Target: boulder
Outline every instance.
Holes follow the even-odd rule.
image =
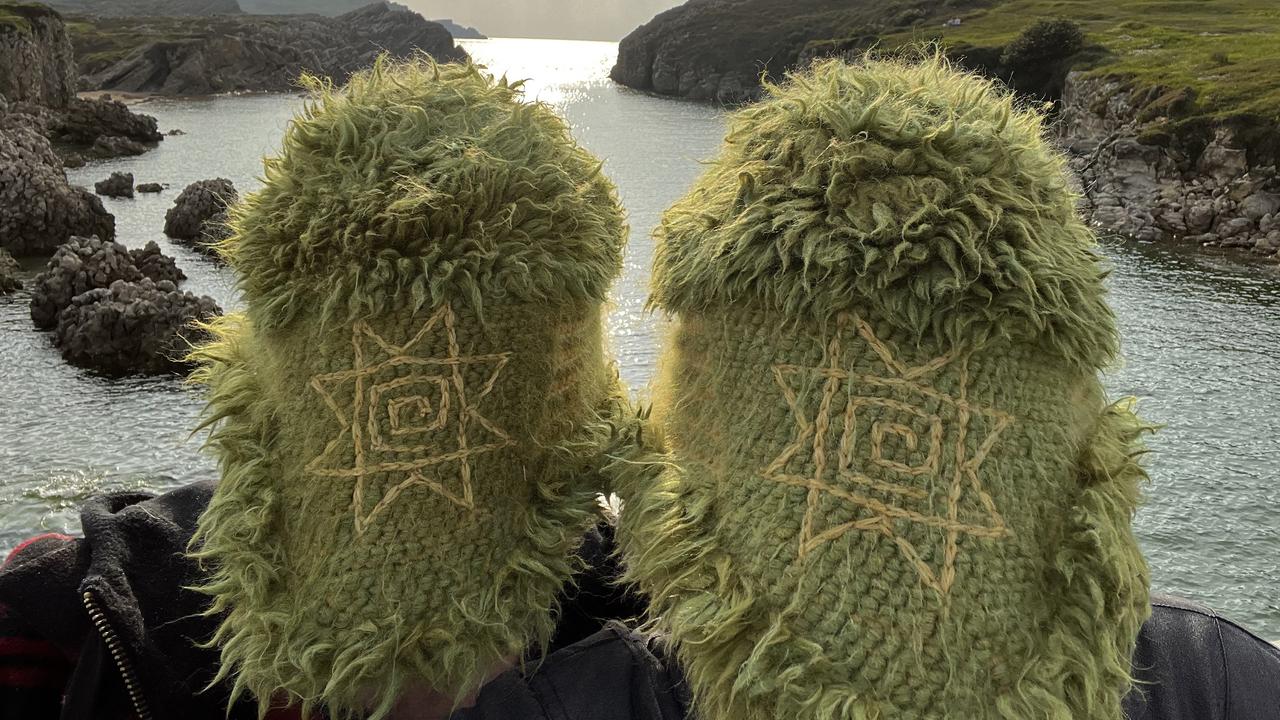
[[[117,243],[93,237],[72,237],[70,241],[60,247],[48,262],[45,269],[35,278],[30,308],[33,323],[40,329],[55,328],[59,313],[70,304],[73,297],[96,288],[106,288],[117,280],[136,282],[143,277],[128,249]]]
[[[109,288],[99,288],[77,295],[59,316],[54,337],[55,344],[69,363],[113,375],[139,374],[160,374],[184,370],[187,366],[184,359],[192,345],[203,340],[206,333],[196,325],[221,314],[221,309],[212,298],[179,291],[168,279],[158,282],[146,278],[138,282],[115,281]]]
[[[136,190],[139,193],[161,193],[164,187],[158,183],[143,183],[137,185]]]
[[[185,276],[172,259],[162,254],[157,244],[151,241],[142,250],[129,250],[118,243],[101,240],[95,237],[74,237],[58,250],[35,279],[30,306],[32,321],[38,329],[49,329],[55,327],[60,313],[70,305],[72,298],[93,289],[106,288],[116,281],[136,282],[146,278],[156,281],[180,282]]]
[[[17,277],[20,271],[20,267],[16,260],[4,250],[0,248],[0,294],[7,294],[23,287],[22,281]]]
[[[69,185],[61,162],[53,151],[49,141],[18,114],[0,116],[0,246],[17,255],[47,255],[74,235],[87,236],[96,235],[107,240],[114,239],[115,218],[106,211],[99,198],[85,189]]]
[[[117,157],[142,155],[148,148],[142,143],[125,137],[104,135],[96,138],[89,149],[89,153],[98,159],[108,159]]]
[[[1239,206],[1242,213],[1248,218],[1255,221],[1260,221],[1265,217],[1280,212],[1280,195],[1259,191],[1249,195],[1242,200]]]
[[[109,178],[95,183],[95,192],[100,195],[115,198],[125,197],[134,198],[134,178],[132,173],[113,172]]]
[[[157,120],[153,117],[132,112],[124,103],[105,97],[90,99],[75,98],[60,112],[55,115],[52,122],[52,128],[62,142],[81,145],[91,145],[100,137],[120,137],[142,144],[153,145],[162,141],[164,136],[158,129]]]
[[[209,251],[213,242],[226,236],[225,224],[227,207],[239,199],[232,181],[222,178],[194,182],[185,188],[176,199],[173,207],[167,212],[164,233],[170,237],[191,242],[198,249]]]
[[[183,271],[177,267],[174,258],[164,255],[155,241],[151,241],[142,249],[130,249],[129,253],[135,265],[143,276],[157,282],[168,281],[177,285],[187,278]]]

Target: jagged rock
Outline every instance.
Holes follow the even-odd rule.
[[[1235,141],[1227,129],[1219,129],[1213,141],[1202,153],[1197,164],[1198,171],[1220,182],[1226,182],[1239,177],[1248,171],[1247,153],[1245,149],[1233,146]]]
[[[180,129],[171,129],[164,135],[169,136],[179,136],[186,135],[186,132]]]
[[[50,329],[56,325],[59,313],[70,304],[72,297],[96,288],[105,288],[117,280],[136,282],[143,277],[128,249],[118,243],[102,240],[96,237],[72,237],[66,244],[62,245],[48,262],[45,269],[35,278],[30,308],[33,323],[40,329]]]
[[[232,181],[222,178],[194,182],[182,191],[166,215],[165,234],[176,239],[191,241],[197,249],[208,250],[211,243],[226,236],[225,225],[227,207],[237,201],[238,197]]]
[[[353,72],[370,66],[383,52],[401,59],[423,52],[442,62],[463,61],[467,56],[444,27],[426,20],[413,11],[383,3],[361,8],[335,18],[312,15],[272,16],[221,16],[214,18],[148,18],[146,32],[139,32],[137,18],[104,19],[97,30],[135,38],[138,46],[123,59],[97,61],[86,46],[82,74],[85,84],[92,89],[158,93],[172,95],[205,95],[241,91],[290,92],[296,90],[296,80],[303,71],[344,82]],[[158,33],[169,37],[156,41]]]
[[[131,156],[140,155],[146,152],[147,147],[141,143],[124,137],[116,136],[99,136],[94,142],[89,151],[95,158],[106,159],[124,156]]]
[[[70,169],[75,169],[84,167],[86,162],[81,154],[73,152],[64,153],[62,160],[65,168]]]
[[[136,191],[139,193],[161,193],[164,187],[158,183],[143,183],[136,186]]]
[[[16,260],[4,250],[0,247],[0,294],[4,294],[12,292],[23,287],[23,283],[16,277],[21,270]]]
[[[95,235],[110,240],[115,238],[115,218],[105,210],[100,199],[85,189],[69,185],[61,162],[53,151],[49,141],[25,121],[15,119],[15,113],[0,117],[0,246],[19,256],[48,254],[73,235]]]
[[[163,140],[163,134],[159,132],[157,120],[151,116],[133,112],[122,102],[106,97],[91,99],[74,99],[68,107],[66,114],[60,118],[60,129],[64,138],[72,142],[88,143],[100,135],[123,137],[141,143],[157,143]]]
[[[34,281],[30,310],[33,322],[37,328],[48,329],[56,326],[59,313],[70,304],[73,297],[93,289],[109,287],[114,281],[136,282],[146,278],[177,283],[185,279],[185,274],[177,268],[173,259],[162,255],[158,245],[152,241],[142,250],[129,250],[118,243],[103,241],[95,237],[74,237],[57,251]]]
[[[114,375],[139,373],[158,374],[183,370],[186,366],[183,359],[192,345],[204,340],[204,332],[194,324],[214,318],[222,312],[214,300],[206,296],[197,297],[188,292],[180,292],[170,280],[156,282],[146,278],[133,284],[119,279],[107,288],[98,288],[76,296],[58,318],[54,341],[68,363]]]
[[[178,285],[187,277],[183,271],[177,267],[174,258],[164,255],[155,241],[151,241],[142,249],[131,249],[129,253],[135,265],[143,276],[158,282],[166,280]]]
[[[109,178],[95,183],[95,192],[100,195],[116,198],[124,197],[129,198],[134,198],[134,178],[132,173],[113,172]]]

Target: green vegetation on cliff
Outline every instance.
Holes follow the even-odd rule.
[[[0,30],[11,28],[24,33],[30,32],[32,28],[30,20],[40,17],[56,16],[56,12],[44,5],[33,3],[0,3]]]
[[[882,36],[882,46],[891,47],[926,39],[936,39],[946,47],[992,48],[1006,45],[1039,19],[1059,17],[1078,22],[1097,51],[1074,66],[1094,73],[1126,76],[1138,84],[1170,89],[1169,103],[1190,99],[1179,91],[1190,89],[1198,106],[1217,116],[1254,114],[1280,120],[1280,5],[1273,0],[1007,0],[953,14],[962,20],[960,26],[901,29]]]
[[[1069,69],[1122,78],[1128,87],[1144,90],[1149,97],[1144,119],[1169,118],[1170,127],[1199,126],[1224,120],[1247,126],[1272,125],[1280,119],[1280,3],[1272,0],[746,0],[728,3],[693,0],[656,18],[623,41],[614,77],[625,84],[669,94],[708,96],[694,76],[745,77],[753,84],[762,72],[772,76],[817,57],[861,53],[873,48],[886,53],[934,42],[965,64],[1001,78],[1022,91],[1053,98],[1061,91],[1062,78]],[[1074,51],[1058,57],[1010,54],[1008,49],[1034,25],[1059,18],[1073,22],[1084,32],[1084,42]]]

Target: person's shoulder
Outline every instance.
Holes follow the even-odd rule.
[[[541,659],[526,662],[525,666],[508,672],[486,685],[473,708],[455,714],[452,720],[524,720],[550,718],[573,720],[680,720],[685,717],[688,699],[685,684],[677,668],[670,662],[660,641],[617,622],[610,622],[593,635],[560,649]]]
[[[1140,633],[1133,663],[1135,686],[1126,703],[1129,719],[1134,720],[1218,720],[1275,720],[1280,714],[1280,649],[1206,606],[1175,597],[1153,596],[1152,614]]]

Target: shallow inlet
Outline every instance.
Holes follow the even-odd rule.
[[[1280,286],[1274,266],[1194,249],[1110,242],[1105,249],[1113,265],[1112,298],[1124,336],[1126,363],[1107,380],[1114,395],[1136,395],[1147,418],[1167,425],[1154,442],[1147,502],[1136,523],[1159,589],[1208,603],[1266,637],[1280,639],[1280,600],[1274,595],[1280,564],[1280,487],[1276,481],[1280,439],[1271,430],[1280,405]],[[213,462],[199,454],[200,437],[188,437],[202,406],[198,395],[174,379],[104,380],[63,364],[46,335],[32,330],[23,294],[0,300],[0,490],[0,550],[41,529],[78,531],[75,509],[87,495],[105,490],[140,487],[159,490],[217,473]],[[724,114],[717,108],[648,96],[616,86],[606,78],[617,49],[612,43],[512,40],[464,41],[475,58],[514,78],[529,76],[528,93],[558,107],[586,147],[603,157],[630,213],[632,239],[622,280],[617,284],[609,331],[626,380],[637,388],[648,381],[656,356],[659,319],[642,312],[652,249],[649,233],[664,208],[683,192],[720,141]],[[241,96],[210,99],[152,100],[137,108],[158,118],[162,130],[183,129],[147,155],[104,163],[71,172],[72,182],[89,185],[116,170],[133,172],[137,181],[169,183],[164,194],[103,202],[117,217],[120,240],[132,248],[154,239],[189,273],[188,290],[210,294],[228,309],[238,304],[230,275],[207,259],[168,242],[161,232],[164,213],[187,182],[215,176],[230,177],[242,192],[255,188],[261,154],[273,151],[299,97]]]

